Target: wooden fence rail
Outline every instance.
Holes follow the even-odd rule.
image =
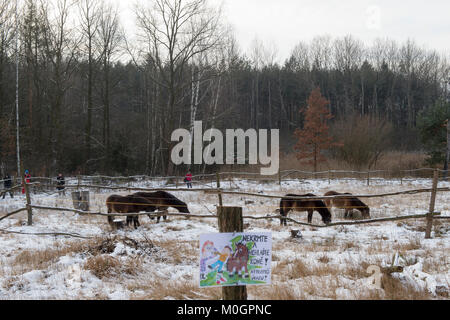
[[[193,188],[145,188],[125,186],[115,186],[93,185],[80,184],[76,185],[66,185],[65,188],[88,188],[112,190],[143,191],[155,191],[159,190],[172,191],[200,192],[217,194],[219,201],[219,207],[223,207],[222,195],[234,195],[258,197],[277,199],[283,198],[285,195],[275,195],[245,192],[239,192],[221,189],[220,181],[220,177],[228,173],[218,173],[216,176],[216,187],[192,189]],[[39,183],[25,183],[26,197],[26,208],[20,208],[1,217],[0,221],[15,214],[25,211],[28,213],[28,225],[32,225],[32,209],[41,210],[61,211],[72,212],[82,215],[117,216],[135,216],[148,215],[152,217],[163,216],[161,215],[195,218],[217,218],[217,215],[202,215],[175,213],[169,213],[166,211],[161,211],[146,213],[114,213],[92,212],[69,208],[60,208],[45,206],[33,205],[31,199],[29,190],[29,186]],[[286,219],[296,224],[319,228],[336,226],[341,225],[352,225],[391,221],[408,219],[427,218],[427,231],[432,223],[433,219],[449,219],[450,217],[442,216],[438,213],[431,214],[434,210],[434,203],[430,204],[429,213],[422,215],[410,215],[372,219],[351,221],[340,221],[324,225],[317,225],[301,222],[287,217]],[[431,188],[410,190],[377,194],[345,195],[321,196],[288,196],[291,198],[300,200],[311,199],[327,199],[356,197],[359,198],[370,198],[394,196],[409,194],[428,193],[432,194],[431,201],[434,202],[437,192],[446,192],[450,191],[450,187],[437,188],[437,182],[438,170],[434,170],[434,176],[433,187]],[[243,216],[247,219],[256,219],[254,220],[281,218],[281,214],[276,216]]]
[[[31,207],[35,209],[55,211],[71,212],[83,215],[94,215],[107,217],[110,216],[139,216],[148,215],[152,217],[156,217],[165,215],[174,217],[197,218],[211,218],[218,219],[217,215],[212,214],[206,215],[176,213],[172,213],[164,211],[132,213],[109,213],[85,211],[70,208],[52,207],[46,206],[32,205]],[[320,225],[301,222],[292,218],[286,217],[287,220],[299,225],[302,225],[317,228],[321,228],[332,227],[340,225],[352,225],[365,224],[389,221],[394,221],[410,219],[426,218],[428,214],[418,214],[389,217],[378,218],[362,220],[348,221],[342,221]],[[242,217],[245,219],[260,220],[269,220],[282,218],[284,216],[278,215],[254,216],[247,215]],[[0,217],[0,221],[10,216],[27,210],[27,208],[21,208]],[[440,216],[441,212],[433,212],[433,219],[450,219],[450,216]]]

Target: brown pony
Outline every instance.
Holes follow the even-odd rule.
[[[242,243],[236,243],[236,249],[232,256],[228,259],[227,264],[227,269],[230,277],[234,277],[235,273],[242,273],[242,278],[245,278],[249,276],[248,272],[248,268],[247,266],[249,258],[249,252],[247,246]]]
[[[156,191],[154,192],[137,192],[132,195],[139,198],[143,198],[150,202],[157,210],[166,211],[170,206],[182,213],[190,213],[186,203],[180,200],[173,195],[165,191]],[[159,215],[157,218],[157,223],[159,223],[160,217]],[[164,215],[164,220],[166,220],[168,216]],[[152,220],[154,218],[149,215]]]
[[[304,195],[288,194],[280,200],[280,215],[285,218],[280,218],[280,225],[287,225],[285,216],[287,216],[288,212],[292,210],[297,211],[308,211],[308,223],[311,223],[312,219],[313,212],[316,211],[320,214],[324,223],[327,224],[331,222],[331,214],[327,207],[323,201],[319,199],[304,199],[300,200],[291,198],[292,197],[311,197],[316,195],[309,193]]]
[[[141,197],[136,197],[132,195],[123,196],[117,195],[110,195],[106,200],[106,205],[109,213],[115,212],[118,213],[137,213],[141,211],[153,211],[156,209],[151,202]],[[135,229],[140,225],[137,216],[127,216],[127,227],[133,220],[134,224]],[[113,216],[108,216],[108,222],[112,227],[113,223]]]
[[[334,207],[342,209],[345,209],[344,217],[347,218],[349,213],[353,209],[358,209],[361,213],[363,218],[370,218],[370,208],[364,203],[359,199],[355,197],[351,197],[347,198],[342,198],[324,199],[325,202],[328,208]],[[333,191],[329,191],[324,194],[324,196],[339,195],[353,195],[350,193],[340,193]]]

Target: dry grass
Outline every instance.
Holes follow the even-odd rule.
[[[27,249],[23,250],[18,254],[15,257],[11,265],[14,274],[22,274],[34,270],[44,269],[48,268],[51,264],[56,262],[61,257],[70,254],[74,254],[85,251],[91,242],[92,241],[75,241],[61,246],[59,242],[55,242],[53,248],[48,248],[40,250],[35,250]]]
[[[283,261],[277,264],[277,265],[273,270],[273,274],[279,275],[288,280],[292,280],[299,279],[307,277],[316,276],[327,276],[331,275],[336,276],[342,272],[339,269],[339,265],[320,263],[312,265],[312,266],[307,264],[300,259],[295,259],[292,261]]]
[[[145,294],[133,294],[132,299],[156,300],[169,299],[183,300],[188,299],[204,299],[219,300],[222,296],[222,292],[221,288],[213,288],[199,289],[197,283],[196,285],[193,281],[151,280],[146,282],[134,283],[132,290],[134,291],[141,290],[145,292]]]
[[[142,257],[128,257],[124,259],[119,259],[106,254],[89,257],[83,267],[84,269],[89,270],[99,279],[117,277],[125,275],[135,276],[143,271],[143,261]]]
[[[110,277],[117,276],[121,271],[122,267],[120,262],[115,258],[108,255],[101,255],[97,256],[91,257],[85,262],[84,269],[89,270],[97,277],[101,279],[105,277]]]
[[[176,265],[181,264],[190,264],[197,263],[198,258],[198,245],[199,247],[198,241],[189,241],[169,240],[164,241],[154,241],[155,245],[164,249],[167,253],[167,256],[171,258],[168,262]]]
[[[402,283],[400,280],[389,275],[383,275],[381,282],[381,286],[384,291],[384,295],[383,299],[392,300],[420,300],[431,299],[434,297],[426,291],[420,291],[415,288],[411,285]]]
[[[317,260],[322,263],[328,263],[330,262],[330,258],[325,254],[322,254]]]
[[[375,168],[370,168],[374,170],[389,170],[393,171],[413,169],[423,167],[426,157],[426,155],[420,152],[389,151],[384,153],[377,163]],[[306,171],[313,171],[313,166],[305,162],[299,162],[296,157],[295,153],[290,153],[288,154],[280,154],[280,170],[296,169]],[[318,164],[318,171],[325,171],[329,169],[338,170],[354,170],[354,168],[346,163],[330,157],[327,161]]]
[[[413,238],[415,239],[410,239],[409,242],[405,243],[395,243],[393,244],[393,248],[395,251],[404,252],[410,251],[417,250],[421,249],[423,246],[422,246],[420,238]]]
[[[276,284],[278,285],[264,286],[265,287],[260,286],[248,287],[248,295],[256,296],[256,299],[279,300],[301,300],[306,299],[306,297],[301,290],[299,295],[294,290],[292,285],[288,284]]]
[[[41,270],[48,269],[61,257],[68,255],[73,255],[79,253],[83,253],[92,256],[86,260],[85,269],[93,271],[94,274],[100,278],[113,275],[115,271],[119,274],[137,275],[141,269],[142,263],[142,256],[136,256],[128,257],[122,262],[108,255],[114,251],[118,241],[122,241],[125,244],[131,247],[136,246],[135,249],[141,249],[144,253],[146,249],[146,245],[129,238],[94,238],[96,239],[72,241],[62,244],[56,241],[51,247],[40,250],[25,249],[15,256],[10,266],[14,275],[19,275],[34,270]]]

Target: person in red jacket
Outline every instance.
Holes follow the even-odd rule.
[[[25,170],[24,176],[26,183],[30,183],[31,181],[31,176],[28,170]],[[22,190],[22,194],[25,194],[25,187],[23,187]]]
[[[191,170],[189,170],[185,177],[184,181],[186,182],[187,186],[187,188],[192,188],[192,183],[191,185],[192,179],[192,175],[190,171]]]

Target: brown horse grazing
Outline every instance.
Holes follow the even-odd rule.
[[[249,258],[249,253],[248,249],[246,245],[242,243],[236,243],[236,249],[232,256],[228,259],[227,264],[227,269],[230,277],[234,277],[235,273],[241,273],[243,278],[249,277],[248,270],[247,266]]]
[[[106,200],[106,205],[108,209],[108,213],[116,212],[117,213],[137,213],[143,211],[151,212],[156,209],[151,202],[144,198],[140,197],[136,197],[132,195],[123,196],[117,195],[110,195]],[[127,227],[133,220],[134,224],[135,229],[140,225],[137,216],[127,216]],[[108,223],[113,227],[113,217],[108,215]]]
[[[319,199],[309,199],[297,200],[290,197],[301,197],[316,196],[313,194],[309,193],[304,195],[288,194],[280,200],[280,216],[286,217],[289,211],[293,210],[296,211],[308,211],[308,223],[311,223],[312,219],[313,212],[316,211],[320,214],[324,223],[327,224],[331,222],[331,214],[327,207],[323,201]],[[287,225],[286,218],[280,218],[280,225]]]
[[[355,197],[351,197],[347,198],[342,198],[324,199],[326,204],[328,208],[334,207],[342,209],[345,209],[344,217],[347,218],[349,213],[353,209],[358,209],[361,213],[363,218],[370,218],[370,208],[364,203],[359,199]],[[340,193],[333,191],[329,191],[324,194],[324,196],[339,195],[351,195],[351,193]]]
[[[152,204],[157,210],[166,211],[170,206],[177,210],[181,213],[190,213],[186,203],[180,200],[173,195],[165,191],[157,191],[153,192],[137,192],[132,195],[136,197],[144,198]],[[159,223],[160,217],[159,215],[157,218],[157,223]],[[163,215],[165,221],[167,219],[167,215]],[[148,216],[153,219],[150,215]]]

